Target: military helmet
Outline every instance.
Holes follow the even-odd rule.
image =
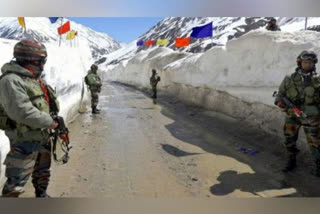
[[[21,40],[21,41],[17,43],[14,47],[14,54],[13,52],[14,57],[18,60],[31,61],[43,60],[46,59],[47,55],[46,47],[41,43],[34,40]]]
[[[98,66],[94,64],[92,64],[91,67],[91,69],[98,69]]]
[[[276,20],[277,19],[273,18],[269,21],[272,22],[276,22]]]
[[[317,55],[312,51],[303,51],[298,55],[297,60],[297,64],[300,65],[302,60],[310,60],[314,62],[316,64],[318,62]]]
[[[156,73],[156,70],[154,69],[152,69],[152,73]]]

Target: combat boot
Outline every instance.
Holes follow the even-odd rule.
[[[36,197],[49,198],[51,197],[46,193],[48,192],[45,191],[36,191],[35,193]]]
[[[98,112],[96,108],[96,107],[92,107],[92,114],[100,114],[99,110]]]
[[[296,168],[296,154],[290,154],[288,158],[286,166],[282,169],[282,172],[287,173],[287,172],[291,171]]]

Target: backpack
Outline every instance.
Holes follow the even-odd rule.
[[[11,120],[10,119],[4,110],[1,104],[0,105],[0,130],[5,130],[12,129],[13,127],[13,123],[15,123]],[[0,81],[6,74],[10,74],[8,73],[4,74],[3,73],[0,77]]]
[[[86,75],[84,79],[86,85],[89,85],[88,75]]]

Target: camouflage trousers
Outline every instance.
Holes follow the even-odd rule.
[[[309,119],[309,123],[307,123],[298,118],[294,117],[286,117],[285,122],[284,128],[285,144],[286,149],[289,155],[296,154],[298,150],[296,146],[296,142],[298,138],[300,128],[302,125],[306,136],[307,142],[312,153],[315,159],[320,160],[320,117],[311,117],[307,119]]]
[[[92,108],[97,107],[99,100],[99,95],[98,91],[91,90],[91,106]]]
[[[12,144],[11,145],[11,149],[8,154],[6,158],[4,163],[6,166],[6,173],[7,180],[3,188],[2,193],[2,197],[17,197],[24,192],[24,187],[28,180],[32,174],[32,182],[36,192],[41,192],[46,191],[49,183],[51,160],[51,145],[49,142],[46,144],[42,144],[39,142],[21,142]]]
[[[153,98],[157,98],[157,90],[156,86],[152,86],[152,91],[153,95],[152,96]]]

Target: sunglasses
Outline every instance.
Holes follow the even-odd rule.
[[[41,57],[40,59],[33,61],[32,65],[33,64],[38,66],[42,64],[43,65],[46,63],[47,59],[46,57]]]

